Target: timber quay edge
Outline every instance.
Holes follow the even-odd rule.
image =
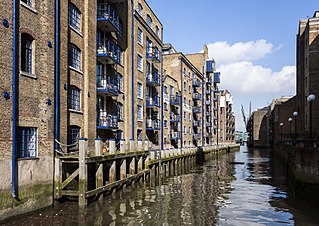
[[[142,178],[145,180],[155,177],[160,174],[161,166],[168,163],[171,165],[181,164],[193,165],[197,156],[206,154],[228,152],[239,148],[239,145],[232,144],[192,148],[161,150],[126,151],[115,151],[115,148],[108,153],[103,153],[100,139],[95,141],[95,153],[88,154],[88,140],[82,137],[79,141],[79,154],[71,156],[60,156],[55,158],[54,197],[56,200],[65,199],[78,199],[79,208],[87,206],[90,201],[99,200],[103,200],[103,194],[118,190]]]

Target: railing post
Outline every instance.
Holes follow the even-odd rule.
[[[85,196],[85,194],[87,191],[87,182],[88,174],[87,176],[88,171],[87,170],[87,166],[85,162],[87,157],[88,145],[88,139],[86,138],[80,138],[79,143],[79,207],[85,207],[87,204],[87,200]]]
[[[54,198],[57,199],[61,198],[62,196],[62,163],[60,159],[56,157],[55,160],[55,193]]]
[[[110,154],[115,154],[116,150],[116,142],[113,138],[112,140],[109,140],[109,146]]]
[[[102,187],[103,185],[103,164],[102,162],[100,163],[96,163],[99,164],[96,173],[96,188]],[[99,138],[98,137],[95,141],[95,156],[102,156],[102,140]],[[104,194],[100,195],[99,200],[102,201],[103,199],[103,195]]]

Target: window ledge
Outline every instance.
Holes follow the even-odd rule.
[[[71,30],[72,30],[80,36],[83,37],[83,33],[82,35],[81,31],[77,30],[77,29],[70,25],[69,26]]]
[[[83,72],[69,65],[69,69],[74,71],[82,75],[83,75]]]
[[[83,114],[83,111],[80,111],[72,109],[68,109],[68,111],[74,113],[79,114]]]
[[[138,42],[139,45],[144,48],[144,47],[143,43],[140,43]]]
[[[17,161],[30,160],[39,160],[39,157],[21,157],[17,158]]]
[[[38,79],[37,78],[36,74],[31,74],[27,72],[21,71],[20,70],[20,75],[34,79]]]
[[[143,100],[143,97],[137,97],[138,99]]]
[[[137,119],[138,122],[143,122],[143,119]]]
[[[138,68],[138,71],[142,73],[143,73],[143,70]]]
[[[29,5],[21,1],[20,0],[20,4],[27,9],[32,12],[36,14],[38,14],[36,9]]]

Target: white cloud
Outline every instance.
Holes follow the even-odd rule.
[[[293,93],[295,86],[295,80],[296,71],[295,66],[285,66],[278,72],[274,72],[269,68],[265,68],[259,65],[255,65],[251,62],[245,61],[240,62],[232,63],[220,66],[219,70],[221,74],[222,87],[229,89],[232,93],[237,95],[244,94],[244,95],[249,94],[256,95],[256,96],[265,94],[270,93],[280,93],[284,94],[289,93]]]
[[[260,39],[256,41],[242,42],[238,42],[231,45],[225,41],[216,42],[207,45],[209,50],[208,52],[209,58],[214,58],[218,65],[226,64],[241,61],[252,61],[257,60],[263,58],[268,54],[275,50],[281,49],[282,45],[274,49],[274,47],[271,43],[267,43],[267,41],[263,39]]]

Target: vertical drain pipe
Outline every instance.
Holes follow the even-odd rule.
[[[131,30],[132,48],[132,129],[131,140],[134,141],[134,135],[135,125],[134,110],[135,112],[134,101],[135,97],[134,92],[135,92],[134,87],[135,80],[134,69],[134,0],[131,0],[131,4],[132,4],[131,8],[132,14],[132,26]]]
[[[204,95],[205,95],[204,91],[205,85],[205,78],[204,65],[202,68],[202,136],[201,134],[202,140],[201,138],[202,142],[202,146],[203,148],[205,143],[204,138],[204,130],[206,127],[207,126],[203,123],[205,122],[204,117],[204,109],[207,109],[203,106],[207,107],[205,102],[204,102],[205,100]]]
[[[59,57],[60,53],[59,33],[60,27],[60,14],[59,10],[60,6],[60,0],[55,0],[55,72],[54,70],[55,76],[55,123],[54,144],[54,150],[55,148],[54,154],[54,158],[56,154],[56,151],[60,150],[59,149],[59,144],[56,142],[59,140],[60,136],[59,119],[60,121],[60,86],[59,75],[60,67],[59,69],[60,63]]]
[[[12,179],[12,196],[13,198],[17,198],[18,194],[17,193],[17,185],[16,181],[17,171],[17,131],[16,133],[17,125],[17,82],[18,52],[18,44],[19,36],[18,38],[19,32],[18,26],[19,14],[19,6],[20,2],[15,0],[13,0],[13,6],[12,4],[13,9],[12,14],[13,32],[12,49],[12,55],[13,53],[12,60]]]

